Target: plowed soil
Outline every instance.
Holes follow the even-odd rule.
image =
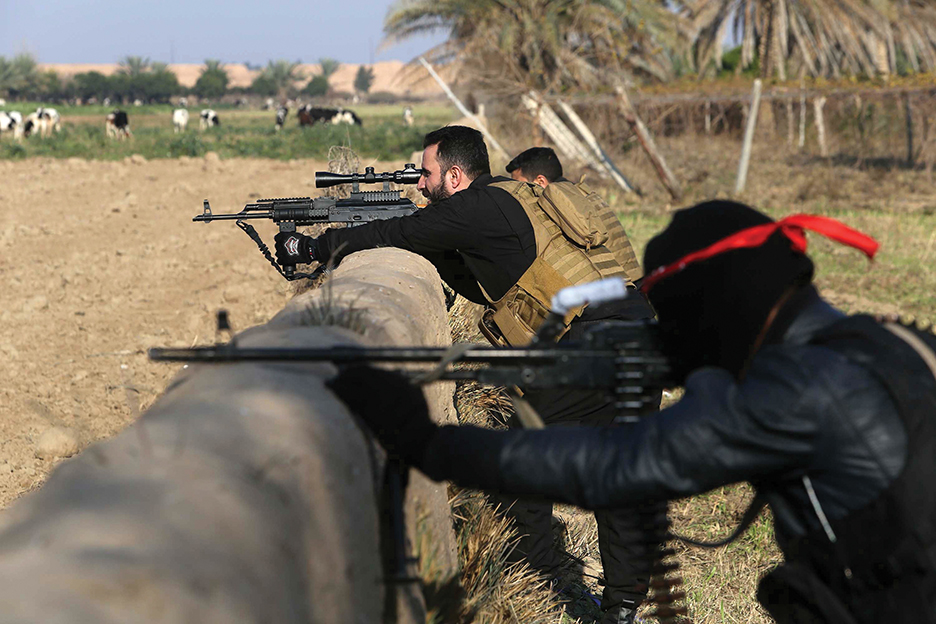
[[[0,507],[41,483],[58,461],[36,458],[37,439],[51,427],[67,427],[77,434],[80,448],[119,431],[152,403],[179,366],[151,363],[144,354],[147,348],[160,345],[182,346],[215,341],[215,310],[226,307],[236,331],[263,322],[282,308],[293,290],[260,255],[255,246],[232,222],[192,223],[191,218],[202,211],[202,198],[210,198],[214,212],[234,212],[257,197],[315,195],[314,172],[325,164],[308,161],[234,160],[221,162],[211,153],[204,159],[146,161],[139,157],[122,162],[90,162],[79,159],[0,162]],[[263,221],[257,229],[271,244],[275,226]]]

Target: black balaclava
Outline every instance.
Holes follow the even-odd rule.
[[[647,294],[658,315],[664,349],[672,361],[680,380],[700,366],[716,366],[726,369],[737,377],[741,377],[771,310],[789,288],[809,284],[813,274],[813,264],[804,254],[792,250],[790,240],[778,230],[761,246],[729,251],[693,264],[655,284]],[[644,266],[647,274],[746,228],[773,222],[769,217],[745,205],[728,201],[710,201],[676,212],[669,226],[650,241],[645,251]]]

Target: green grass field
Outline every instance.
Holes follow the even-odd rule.
[[[445,105],[414,105],[414,113],[417,123],[408,129],[402,122],[403,105],[376,104],[351,107],[362,119],[363,125],[359,127],[320,125],[300,129],[293,110],[281,133],[274,132],[274,111],[217,108],[221,125],[201,133],[198,128],[199,109],[190,109],[190,120],[186,133],[174,134],[171,119],[172,105],[152,105],[127,108],[133,137],[127,140],[108,139],[105,135],[104,120],[109,109],[102,106],[57,107],[62,117],[62,131],[47,138],[33,136],[21,142],[5,139],[0,142],[0,159],[20,159],[39,156],[65,158],[74,157],[115,161],[137,153],[149,159],[159,158],[196,157],[215,151],[223,158],[240,157],[255,157],[285,160],[304,158],[324,159],[332,145],[349,145],[363,158],[401,161],[422,148],[422,138],[427,132],[458,118],[455,109]],[[20,103],[7,109],[33,111],[36,103]]]

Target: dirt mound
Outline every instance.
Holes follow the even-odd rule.
[[[177,367],[149,363],[144,349],[158,345],[188,345],[215,341],[214,311],[227,307],[236,330],[266,321],[286,304],[292,287],[276,274],[249,239],[230,223],[195,224],[190,219],[202,211],[202,199],[209,198],[216,212],[235,212],[254,197],[314,195],[314,170],[325,168],[325,163],[302,161],[226,160],[209,167],[203,159],[161,160],[136,163],[39,159],[22,162],[0,161],[0,290],[3,294],[0,318],[0,418],[0,507],[41,482],[57,460],[35,457],[40,437],[52,427],[73,430],[82,448],[123,428],[162,391]],[[272,243],[273,225],[257,223],[261,235]]]

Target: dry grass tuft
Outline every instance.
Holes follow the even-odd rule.
[[[450,309],[448,313],[453,342],[466,342],[487,344],[487,341],[480,332],[477,325],[484,307],[471,302],[459,295]]]
[[[460,423],[470,425],[489,428],[502,429],[506,427],[506,422],[513,413],[512,404],[504,389],[500,387],[483,386],[475,382],[458,383],[455,398],[457,411]]]
[[[497,514],[483,494],[462,492],[453,498],[452,505],[458,538],[459,554],[462,565],[462,583],[468,597],[465,603],[465,620],[482,624],[550,624],[563,622],[564,609],[558,595],[549,586],[548,581],[530,570],[526,564],[507,564],[506,559],[517,536],[510,521]]]

